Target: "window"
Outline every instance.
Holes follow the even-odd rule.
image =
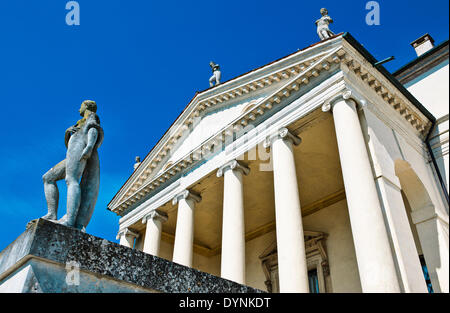
[[[315,269],[311,270],[308,271],[308,275],[309,287],[310,293],[319,293],[319,285],[317,269],[316,267]]]
[[[431,280],[424,257],[425,256],[421,255],[419,257],[422,268],[424,275],[424,276],[428,290],[429,293],[434,293],[432,286]]]
[[[331,292],[331,285],[329,269],[327,257],[325,250],[325,239],[327,235],[320,232],[304,231],[306,257],[308,272],[308,280],[310,293],[322,293]],[[279,293],[279,287],[278,264],[276,241],[269,245],[259,257],[261,261],[266,280],[267,291],[273,293]]]

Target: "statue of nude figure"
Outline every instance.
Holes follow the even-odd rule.
[[[67,129],[65,133],[65,144],[67,148],[66,159],[56,165],[43,175],[44,189],[45,196],[48,208],[48,213],[41,218],[52,220],[56,220],[58,207],[59,193],[56,182],[65,178],[67,186],[67,212],[58,222],[58,223],[85,231],[93,213],[98,195],[100,176],[99,160],[97,151],[103,140],[103,131],[100,125],[99,119],[96,113],[97,109],[96,102],[89,100],[85,100],[81,105],[79,112],[83,118],[74,125]]]
[[[319,36],[321,40],[327,39],[328,38],[334,35],[334,34],[329,28],[329,24],[334,22],[330,16],[328,16],[328,13],[327,9],[323,8],[320,11],[322,17],[314,23],[317,25],[317,33]]]

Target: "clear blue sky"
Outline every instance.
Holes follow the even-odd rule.
[[[64,131],[79,119],[78,108],[83,99],[94,99],[98,105],[98,114],[105,132],[105,140],[99,151],[101,164],[101,187],[96,209],[87,230],[91,234],[114,241],[118,228],[118,217],[105,209],[108,203],[132,172],[135,155],[145,156],[187,104],[196,92],[207,88],[210,75],[209,61],[213,60],[221,65],[223,80],[227,80],[314,43],[318,41],[314,21],[320,17],[319,8],[326,7],[335,22],[331,28],[335,33],[348,31],[379,60],[393,55],[397,58],[385,66],[392,72],[415,57],[415,52],[408,44],[428,31],[438,43],[448,39],[449,17],[449,0],[407,1],[379,1],[381,26],[369,26],[365,24],[366,1],[331,1],[265,0],[251,1],[235,0],[219,1],[79,0],[81,11],[80,26],[66,26],[66,0],[41,0],[29,1],[1,0],[0,8],[0,101],[3,117],[1,125],[0,182],[0,251],[24,231],[27,222],[47,213],[41,176],[55,164],[65,158]],[[59,216],[65,213],[65,182],[59,184],[61,193]]]

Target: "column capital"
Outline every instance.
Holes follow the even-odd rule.
[[[139,238],[139,234],[130,230],[129,228],[125,228],[120,230],[119,229],[118,235],[117,233],[116,240],[117,240],[122,236],[131,236],[135,238]]]
[[[250,169],[246,166],[236,160],[232,160],[219,167],[219,168],[217,172],[217,177],[222,177],[225,172],[228,169],[239,171],[241,171],[244,175],[248,175],[250,171]]]
[[[300,144],[302,140],[298,137],[293,134],[286,128],[282,128],[264,140],[263,144],[264,148],[266,148],[270,147],[275,140],[280,139],[287,140],[291,141],[294,145],[298,145]]]
[[[184,190],[175,196],[172,201],[172,204],[175,205],[181,200],[193,200],[196,202],[200,202],[201,200],[201,196],[191,191],[186,189],[187,190]]]
[[[337,95],[333,97],[332,97],[326,101],[325,102],[322,106],[322,111],[325,112],[332,111],[334,105],[337,101],[342,99],[345,100],[351,100],[355,102],[356,105],[357,101],[354,99],[354,96],[351,90],[347,89],[344,89],[342,92]]]
[[[168,219],[168,214],[164,212],[156,209],[149,212],[149,213],[142,218],[142,223],[145,224],[146,224],[149,219],[158,220],[162,223],[166,222]]]

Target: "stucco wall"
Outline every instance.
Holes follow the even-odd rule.
[[[449,149],[449,136],[448,132],[449,128],[448,118],[449,110],[449,62],[447,58],[447,61],[418,77],[405,85],[410,92],[433,114],[438,121],[432,137],[437,136],[432,142],[433,151],[439,167],[441,174],[445,181],[447,190],[449,187],[449,157],[448,153]],[[446,115],[448,119],[441,119]]]
[[[326,242],[326,249],[329,261],[332,292],[337,293],[358,292],[362,292],[353,241],[347,207],[345,199],[302,219],[303,220],[304,230],[319,231],[328,234]]]
[[[326,249],[330,267],[331,290],[336,293],[349,292],[361,292],[361,288],[354,247],[346,203],[344,200],[305,217],[303,220],[304,230],[324,232],[329,235],[326,240]],[[273,231],[248,242],[246,246],[246,284],[259,289],[266,290],[264,282],[266,279],[264,275],[259,257],[263,252],[272,242],[276,240],[276,233]]]
[[[437,118],[449,113],[449,86],[448,88],[449,80],[449,64],[448,60],[436,68],[423,74],[405,85],[409,92],[415,96],[427,109],[431,113]]]
[[[379,192],[380,200],[383,204],[383,208],[386,224],[394,253],[398,273],[403,291],[410,292],[426,292],[415,243],[414,238],[406,213],[406,209],[412,211],[421,222],[414,222],[421,226],[421,247],[424,251],[425,257],[434,286],[441,286],[444,290],[448,284],[438,277],[449,277],[439,272],[441,270],[448,270],[448,207],[444,201],[442,190],[439,185],[432,165],[429,161],[426,148],[421,140],[408,130],[409,126],[403,125],[403,131],[398,127],[388,126],[387,118],[374,109],[364,109],[364,113],[361,117],[363,129],[367,140]],[[405,206],[400,190],[404,190],[411,206]],[[436,214],[440,215],[440,219],[430,218],[423,220],[423,214]],[[446,250],[446,254],[441,252]]]

